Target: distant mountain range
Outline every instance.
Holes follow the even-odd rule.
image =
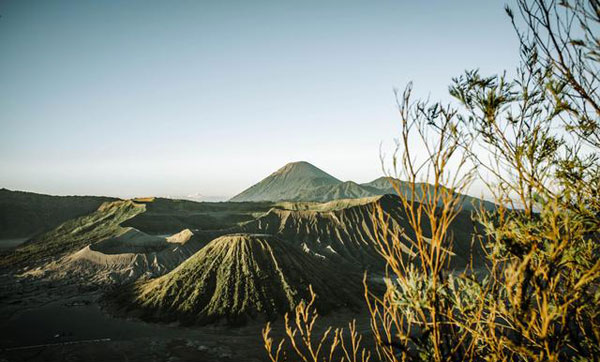
[[[360,184],[350,181],[342,181],[309,163],[302,161],[287,164],[261,181],[229,200],[236,203],[251,202],[258,204],[244,207],[251,209],[268,209],[270,203],[283,201],[302,202],[325,202],[344,199],[356,199],[397,193],[394,186],[403,192],[408,192],[410,184],[394,178],[382,177],[367,183]],[[102,203],[119,200],[111,197],[83,196],[55,196],[3,189],[0,189],[0,239],[22,238],[29,237],[45,232],[70,219],[89,214],[97,209]],[[176,225],[181,228],[208,227],[223,226],[220,218],[204,214],[203,217],[190,223],[188,218],[181,220],[174,220],[168,217],[148,216],[140,216],[140,220],[155,226],[154,232],[162,232],[165,225]],[[190,195],[186,197],[173,197],[177,199],[189,199],[200,203],[196,208],[221,209],[232,209],[225,203],[214,203],[200,195]],[[493,203],[462,194],[464,198],[463,209],[472,211],[482,205],[487,209],[496,208]],[[238,222],[250,220],[250,216],[242,213],[235,216],[224,213]],[[159,199],[151,205],[155,208],[167,203],[166,199]],[[264,205],[258,205],[260,201]]]
[[[229,198],[225,196],[211,195],[206,195],[199,193],[195,193],[191,194],[184,195],[186,194],[176,195],[167,195],[163,198],[178,200],[186,200],[198,202],[218,202],[225,201]]]
[[[409,183],[389,177],[380,177],[370,182],[361,184],[351,181],[342,181],[306,161],[300,161],[287,164],[264,179],[229,200],[233,202],[266,201],[304,201],[325,202],[340,199],[352,199],[377,196],[388,194],[397,194],[395,187],[403,192],[409,193]],[[496,205],[487,201],[466,195],[462,195],[464,199],[463,206],[465,210],[477,210],[481,204],[487,209],[493,209]],[[432,187],[430,184],[425,187]]]

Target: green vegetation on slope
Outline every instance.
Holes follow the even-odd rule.
[[[136,203],[130,200],[123,200],[104,203],[94,212],[88,215],[73,219],[46,233],[32,239],[0,259],[0,267],[20,265],[26,264],[31,266],[44,261],[58,258],[101,240],[117,236],[124,232],[124,228],[120,226],[122,222],[146,210],[145,205]]]
[[[55,196],[26,192],[0,189],[0,239],[10,238],[29,237],[51,229],[70,219],[88,214],[96,210],[103,202],[114,201],[114,198],[89,196]]]
[[[268,211],[273,206],[273,202],[257,203],[197,202],[191,201],[157,198],[147,201],[136,200],[136,202],[145,204],[147,212],[139,214],[123,223],[123,226],[130,226],[150,234],[172,234],[183,229],[204,230],[219,230],[234,227],[240,223],[252,220],[258,215]]]
[[[324,313],[334,308],[355,306],[361,304],[361,273],[341,275],[333,264],[310,255],[293,245],[269,235],[255,234],[233,234],[217,238],[171,272],[150,282],[136,284],[128,295],[119,293],[121,302],[146,311],[146,317],[163,320],[177,319],[187,323],[208,323],[223,319],[229,324],[241,324],[249,317],[254,318],[261,314],[273,318],[294,308],[300,300],[308,297],[308,288],[310,284],[319,296],[317,307]]]

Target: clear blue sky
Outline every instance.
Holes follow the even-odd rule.
[[[380,176],[379,143],[391,148],[398,126],[392,89],[413,80],[418,94],[446,100],[449,81],[465,69],[478,68],[488,74],[516,67],[518,56],[517,42],[503,8],[505,1],[408,1],[138,1],[94,0],[54,1],[3,0],[0,6],[0,187],[56,194],[97,194],[127,197],[137,195],[234,195],[290,161],[306,160],[343,180],[365,182]]]

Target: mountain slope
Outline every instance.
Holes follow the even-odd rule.
[[[42,232],[49,230],[70,219],[88,214],[94,211],[104,202],[117,200],[115,198],[88,196],[55,196],[26,192],[0,189],[0,239],[9,238],[29,237]]]
[[[307,204],[307,209],[299,209],[302,203],[288,205],[293,209],[284,209],[274,208],[265,215],[243,225],[242,228],[245,232],[270,234],[301,247],[312,254],[326,259],[362,267],[380,267],[384,263],[376,248],[377,229],[373,221],[373,213],[376,207],[383,204],[384,209],[389,211],[391,217],[389,223],[390,229],[400,232],[400,223],[403,223],[399,208],[395,208],[390,204],[394,202],[391,195],[383,199],[380,197],[376,198],[349,200],[340,200],[322,204]]]
[[[390,177],[380,177],[368,183],[361,184],[361,186],[369,188],[382,195],[387,194],[398,194],[397,189],[403,194],[410,197],[410,187],[409,183]],[[460,194],[463,199],[462,206],[462,210],[476,211],[482,206],[487,210],[493,210],[497,207],[494,203],[468,195]],[[422,191],[429,189],[432,193],[433,187],[431,184],[419,183],[416,186],[416,193],[418,198],[424,192]]]
[[[307,162],[301,161],[287,164],[258,183],[239,194],[233,197],[230,201],[238,202],[247,201],[269,201],[292,200],[302,199],[302,195],[306,192],[310,191],[322,186],[329,186],[341,184],[341,181]]]
[[[340,199],[352,199],[370,197],[377,195],[384,195],[375,188],[367,186],[360,185],[352,181],[347,181],[334,185],[325,185],[311,190],[307,190],[292,200],[301,201],[325,202]]]
[[[54,279],[63,280],[75,277],[87,283],[91,282],[95,284],[118,284],[134,281],[142,277],[154,277],[162,275],[176,267],[200,249],[207,242],[203,235],[196,235],[188,229],[168,237],[153,236],[132,228],[124,228],[122,233],[114,237],[108,238],[87,246],[80,250],[65,257],[61,260],[46,267],[44,271]]]
[[[361,292],[360,274],[340,274],[334,265],[327,261],[316,258],[293,245],[269,235],[255,234],[229,234],[214,240],[171,272],[161,277],[145,283],[138,283],[130,290],[130,294],[120,294],[120,302],[144,310],[147,317],[164,320],[179,319],[188,323],[208,323],[223,319],[229,324],[241,324],[248,318],[255,318],[261,315],[271,318],[289,311],[302,299],[308,298],[308,285],[318,294],[317,307],[322,313],[338,307],[359,305]]]
[[[408,188],[406,183],[394,178],[382,176],[370,182],[361,184],[360,185],[365,187],[369,187],[375,189],[379,192],[383,194],[396,194],[393,184],[398,187],[402,190],[407,190]]]
[[[69,253],[80,249],[85,246],[107,238],[119,236],[125,229],[119,225],[125,221],[146,210],[145,205],[136,203],[130,199],[103,203],[96,211],[81,217],[69,220],[52,230],[32,239],[0,259],[0,266],[13,266],[25,264],[30,266],[53,259],[57,259]]]
[[[187,228],[193,230],[213,230],[229,228],[243,222],[255,219],[253,214],[266,212],[273,206],[273,202],[259,203],[199,202],[184,200],[176,200],[161,198],[155,198],[148,202],[143,202],[146,207],[146,212],[137,215],[131,219],[124,222],[122,226],[130,226],[150,234],[171,234]],[[139,199],[135,202],[142,203]]]
[[[349,200],[338,200],[325,203],[282,203],[280,208],[274,208],[264,215],[241,226],[242,232],[269,234],[298,246],[316,256],[363,270],[367,268],[382,269],[385,263],[378,252],[377,242],[384,234],[381,225],[372,221],[376,210],[380,208],[387,222],[388,232],[387,237],[400,234],[404,245],[403,250],[408,257],[414,254],[406,237],[414,238],[397,195],[388,194],[383,196]],[[471,236],[475,226],[469,211],[463,211],[457,217],[451,228],[454,238],[452,267],[461,267],[467,264],[472,253],[476,264],[480,264],[483,259],[480,249],[471,247]],[[429,226],[425,222],[423,227],[427,234]]]

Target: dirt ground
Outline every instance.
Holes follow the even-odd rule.
[[[0,361],[153,361],[264,361],[268,358],[262,344],[261,331],[265,321],[255,321],[243,327],[212,326],[186,327],[176,324],[149,323],[131,318],[122,318],[111,315],[100,306],[101,289],[66,280],[60,282],[17,278],[13,275],[0,275]],[[342,327],[355,317],[360,331],[368,332],[369,328],[368,319],[364,311],[360,316],[341,311],[321,318],[318,324],[320,332],[325,326]],[[283,332],[283,317],[273,323],[274,334],[281,336]]]

